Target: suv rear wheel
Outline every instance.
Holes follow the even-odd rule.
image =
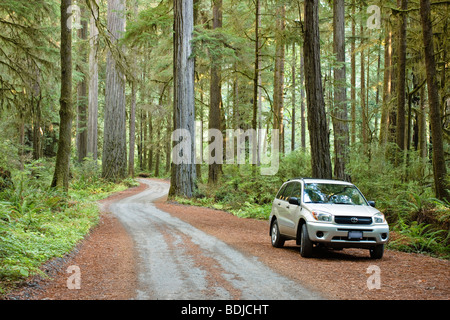
[[[307,229],[306,223],[302,225],[301,230],[300,249],[300,255],[303,257],[307,258],[312,256],[313,247],[313,243],[310,239],[308,234]]]
[[[271,227],[271,242],[273,247],[279,248],[283,246],[285,242],[285,241],[280,234],[277,220],[274,220]]]

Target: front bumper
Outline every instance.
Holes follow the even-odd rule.
[[[307,222],[307,228],[309,237],[311,241],[332,247],[341,248],[369,248],[387,243],[389,236],[389,226],[386,224],[359,225],[359,226],[344,224],[339,224],[329,223],[331,224],[316,222]],[[349,239],[348,236],[350,231],[361,231],[363,236],[360,240]]]

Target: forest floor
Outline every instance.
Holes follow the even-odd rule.
[[[313,258],[305,259],[301,257],[294,242],[287,242],[283,249],[275,249],[270,245],[268,221],[238,218],[227,212],[211,209],[182,205],[166,201],[165,196],[154,202],[156,207],[208,234],[215,237],[246,255],[252,256],[276,272],[319,293],[327,299],[414,300],[450,300],[450,262],[424,255],[386,250],[382,260],[371,260],[367,250],[353,249],[345,249],[341,251],[321,250],[315,253]],[[50,261],[41,269],[50,276],[46,278],[38,276],[32,277],[17,290],[8,295],[5,299],[50,300],[119,300],[136,299],[139,282],[139,272],[136,245],[131,235],[115,215],[109,213],[109,206],[120,200],[141,193],[148,187],[142,182],[139,187],[118,193],[100,202],[103,212],[99,223],[76,249],[66,257]],[[69,290],[67,284],[70,274],[66,273],[67,268],[72,265],[79,266],[82,271],[82,290]],[[367,269],[372,266],[379,267],[381,288],[370,290],[367,284],[373,274]]]

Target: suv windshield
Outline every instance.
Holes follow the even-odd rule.
[[[307,183],[304,187],[304,203],[342,204],[351,205],[368,205],[366,201],[359,191],[355,186],[349,185],[336,184],[322,183]]]

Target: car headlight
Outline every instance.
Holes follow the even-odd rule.
[[[312,215],[317,221],[324,222],[332,222],[332,215],[329,213],[318,211],[311,211]]]
[[[385,218],[383,214],[379,212],[380,213],[376,213],[373,217],[374,224],[375,223],[383,223],[385,222]]]

